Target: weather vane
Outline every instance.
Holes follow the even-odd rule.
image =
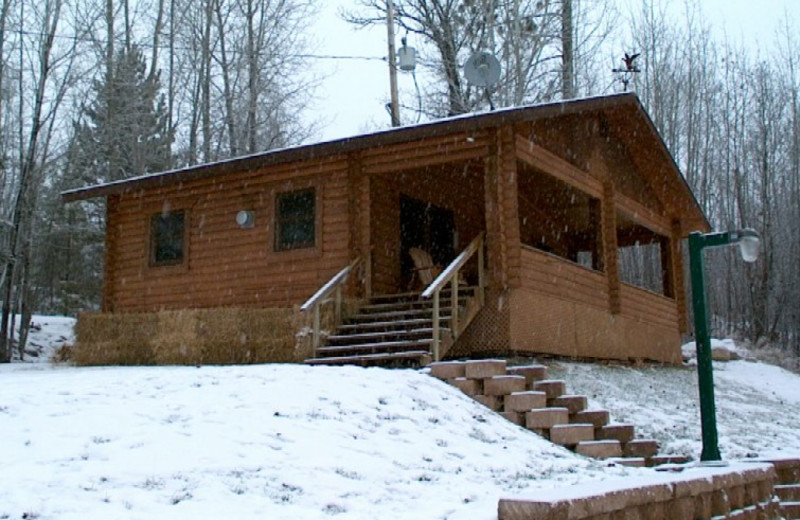
[[[627,92],[628,86],[634,73],[638,73],[642,71],[633,63],[640,55],[640,53],[631,54],[625,53],[622,59],[624,63],[624,68],[612,68],[613,73],[619,74],[619,79],[623,86],[623,91]]]

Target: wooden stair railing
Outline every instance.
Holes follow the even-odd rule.
[[[432,353],[434,361],[440,361],[442,353],[441,348],[440,311],[440,294],[449,282],[451,286],[451,300],[452,304],[451,323],[451,339],[455,341],[466,328],[484,304],[484,290],[485,286],[484,277],[484,233],[481,232],[433,281],[423,292],[421,298],[426,299],[433,298]],[[477,308],[471,309],[468,304],[463,320],[459,315],[459,273],[469,260],[477,254],[478,272],[478,282],[476,293],[478,304]]]
[[[300,307],[300,311],[304,313],[312,312],[311,326],[312,338],[313,357],[316,357],[321,341],[321,334],[320,317],[322,305],[332,302],[329,298],[333,293],[334,315],[334,329],[342,322],[342,287],[352,273],[360,266],[364,267],[362,281],[365,287],[365,295],[368,300],[371,296],[371,250],[354,259],[351,263],[336,274],[318,290]]]

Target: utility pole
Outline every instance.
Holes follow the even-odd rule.
[[[387,23],[388,45],[388,56],[390,79],[390,93],[391,97],[390,106],[390,110],[392,125],[394,127],[400,126],[399,104],[398,95],[396,61],[395,39],[394,30],[394,7],[393,0],[387,0]]]

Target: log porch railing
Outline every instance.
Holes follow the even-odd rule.
[[[351,263],[336,274],[307,300],[300,308],[301,312],[307,313],[312,310],[312,321],[311,325],[313,356],[315,358],[321,342],[321,333],[320,318],[322,305],[331,302],[330,297],[333,293],[334,315],[334,327],[338,326],[342,319],[342,291],[344,284],[350,276],[359,266],[363,265],[364,269],[362,280],[365,287],[365,294],[366,298],[371,298],[371,252],[369,251],[354,259]]]
[[[421,296],[425,299],[433,298],[432,352],[435,362],[440,360],[441,331],[440,326],[440,292],[449,282],[451,286],[451,333],[453,341],[458,338],[477,312],[484,304],[484,233],[482,232],[443,270],[423,292]],[[478,266],[478,285],[476,291],[478,306],[474,312],[465,312],[464,321],[460,320],[458,300],[459,296],[459,273],[466,263],[476,254]]]

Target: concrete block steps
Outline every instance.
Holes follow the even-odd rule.
[[[778,459],[768,459],[764,462],[772,463],[775,469],[777,477],[777,482],[774,488],[774,496],[779,500],[778,511],[780,517],[786,520],[800,520],[800,459],[796,458],[782,458]]]
[[[550,379],[546,367],[538,364],[508,367],[505,360],[492,359],[487,360],[451,361],[429,364],[430,375],[446,381],[488,408],[498,413],[511,422],[528,429],[555,443],[566,447],[582,455],[628,466],[650,466],[670,463],[674,464],[688,462],[684,457],[657,457],[658,443],[652,439],[636,439],[634,425],[611,423],[609,412],[605,410],[589,409],[587,396],[568,394],[565,381]]]

